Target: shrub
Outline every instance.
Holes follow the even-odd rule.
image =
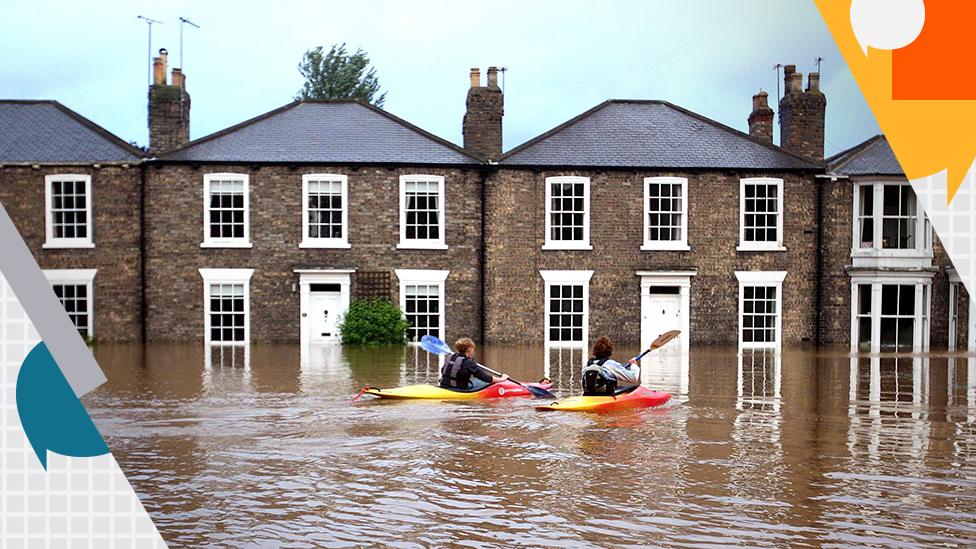
[[[342,320],[339,328],[343,344],[368,344],[372,345],[391,344],[404,344],[406,340],[406,331],[409,325],[401,310],[387,299],[377,299],[373,300],[354,300]]]

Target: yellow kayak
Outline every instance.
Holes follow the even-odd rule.
[[[420,384],[387,389],[367,387],[361,393],[388,399],[419,399],[442,400],[475,400],[491,398],[529,396],[533,394],[522,386],[509,381],[505,381],[490,385],[478,391],[458,391],[427,384]],[[552,383],[534,383],[530,385],[546,389],[550,388]]]

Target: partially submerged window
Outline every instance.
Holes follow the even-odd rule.
[[[244,345],[250,341],[249,283],[253,269],[199,269],[204,283],[205,317],[205,342],[209,344],[232,345]]]
[[[741,348],[781,348],[782,283],[787,273],[783,271],[737,271],[736,276],[739,282],[739,344]]]
[[[931,278],[886,281],[882,276],[873,278],[859,277],[852,282],[852,350],[869,352],[922,352],[927,350],[931,307]]]
[[[409,342],[418,342],[423,336],[428,335],[443,339],[445,335],[445,283],[450,271],[420,270],[397,269],[396,274],[400,282],[400,306],[409,324],[407,336]]]
[[[594,271],[539,271],[545,282],[545,340],[547,345],[558,346],[586,346],[588,338],[588,297],[589,281]]]
[[[93,315],[94,303],[93,280],[97,271],[93,269],[52,269],[43,271],[68,316],[81,335],[87,337],[93,337]]]
[[[591,249],[589,237],[589,194],[590,180],[584,177],[568,176],[546,177],[546,231],[544,249]]]

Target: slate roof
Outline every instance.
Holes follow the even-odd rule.
[[[665,101],[653,100],[609,100],[549,131],[513,149],[501,157],[499,163],[503,165],[572,167],[577,166],[655,168],[729,168],[783,170],[821,170],[822,166],[708,118]]]
[[[138,162],[143,152],[86,118],[57,102],[49,100],[0,100],[0,163],[87,163],[110,162]]]
[[[196,162],[313,163],[356,163],[453,165],[480,164],[479,160],[456,145],[427,132],[397,117],[364,102],[349,100],[326,100],[322,101],[297,101],[192,142],[158,157],[163,161]]]
[[[872,175],[887,176],[905,176],[904,172],[884,135],[877,135],[856,146],[836,154],[828,159],[828,170],[833,173],[851,176],[868,176]]]

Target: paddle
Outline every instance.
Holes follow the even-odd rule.
[[[681,333],[680,330],[671,330],[660,335],[650,344],[649,348],[644,351],[632,359],[639,362],[644,356],[652,351],[661,347],[677,337]]]
[[[442,355],[454,354],[454,352],[447,344],[435,336],[430,335],[426,335],[421,338],[420,346],[425,350],[433,354]],[[540,387],[525,384],[510,378],[510,381],[523,387],[535,396],[542,398],[557,398],[552,393]],[[495,376],[501,376],[502,374],[481,364],[477,365]]]

